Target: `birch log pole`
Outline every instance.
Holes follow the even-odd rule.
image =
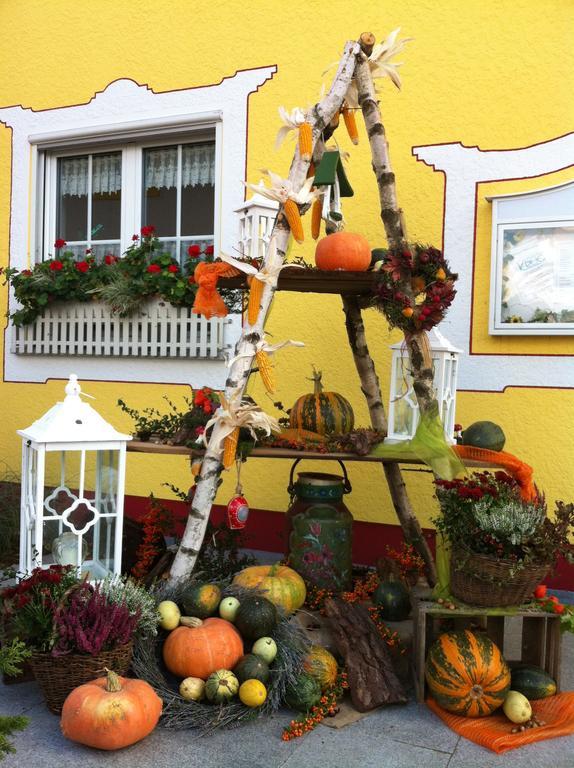
[[[195,565],[205,533],[212,505],[221,481],[220,476],[222,469],[221,459],[222,447],[213,445],[213,437],[208,444],[182,540],[172,566],[169,579],[172,584],[188,579]],[[253,326],[247,325],[235,347],[234,361],[230,368],[225,390],[225,400],[230,403],[240,400],[244,394],[255,356],[255,346],[263,337],[263,328],[272,300],[276,285],[265,283],[258,318]],[[357,55],[361,52],[358,42],[350,41],[346,45],[331,87],[328,93],[311,111],[313,143],[317,142],[325,128],[340,109],[345,95],[354,73]],[[281,207],[272,232],[279,257],[284,261],[290,237],[290,229]],[[301,158],[297,146],[288,178],[296,190],[301,188],[306,178],[309,162]]]
[[[382,432],[387,432],[387,420],[381,394],[380,383],[367,344],[365,330],[358,297],[343,295],[343,303],[347,333],[355,364],[361,383],[361,389],[366,399],[373,428]],[[433,557],[418,521],[410,503],[399,464],[395,462],[382,464],[394,507],[406,539],[417,551],[424,560],[427,579],[432,587],[436,582],[436,569]]]
[[[358,99],[363,115],[371,149],[372,163],[378,186],[381,209],[380,213],[384,226],[389,247],[397,249],[407,246],[407,238],[403,215],[398,203],[396,190],[395,177],[391,167],[388,145],[368,58],[374,44],[374,36],[370,33],[364,33],[360,39],[362,51],[357,58],[355,77],[358,93]],[[438,412],[438,406],[433,387],[433,370],[428,338],[425,331],[405,333],[405,341],[409,355],[414,390],[421,413]],[[410,281],[404,281],[396,285],[406,295],[414,298]]]

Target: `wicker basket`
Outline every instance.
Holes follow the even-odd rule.
[[[94,657],[87,654],[71,654],[54,657],[50,653],[38,652],[33,652],[30,663],[37,681],[42,691],[48,709],[55,714],[60,714],[64,702],[68,694],[76,687],[102,676],[105,668],[112,669],[120,675],[126,675],[130,666],[133,652],[133,641],[113,650],[102,652]]]
[[[534,590],[545,578],[552,566],[545,564],[533,564],[512,572],[517,567],[515,562],[483,554],[478,554],[459,548],[453,548],[451,552],[450,575],[452,595],[467,604],[488,607],[501,607],[522,604],[531,596]]]

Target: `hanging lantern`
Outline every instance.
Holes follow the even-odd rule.
[[[235,494],[229,502],[227,507],[228,525],[231,530],[239,530],[245,528],[249,513],[249,507],[248,502],[243,495],[243,490],[240,480],[240,476],[242,463],[242,459],[236,459],[236,474],[237,480],[236,485]]]
[[[384,442],[390,443],[408,440],[414,436],[419,422],[419,409],[413,386],[408,353],[406,346],[404,342],[391,345],[392,353],[390,396],[388,415],[388,435]],[[434,373],[433,382],[446,441],[451,444],[455,443],[454,434],[458,361],[461,351],[454,346],[434,327],[428,334]]]
[[[121,562],[126,451],[126,443],[132,437],[118,432],[81,398],[81,389],[76,376],[72,374],[65,388],[66,397],[30,426],[17,432],[23,438],[19,572],[28,573],[35,567],[46,567],[55,562],[64,565],[74,565],[91,580],[99,580],[107,575],[121,573]]]
[[[239,248],[241,257],[262,261],[265,257],[279,208],[279,204],[256,193],[239,208],[234,211],[239,214]]]

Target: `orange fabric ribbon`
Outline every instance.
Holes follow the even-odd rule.
[[[225,317],[228,313],[228,309],[217,289],[218,280],[222,277],[232,277],[240,274],[239,270],[223,262],[210,263],[202,262],[196,266],[194,273],[194,280],[198,287],[192,309],[193,313],[204,316],[207,320],[213,317]]]
[[[473,446],[457,445],[452,447],[461,459],[477,460],[491,467],[499,467],[509,472],[520,485],[522,499],[526,501],[534,501],[538,496],[533,480],[533,468],[520,460],[514,455],[501,451],[496,451],[479,448]]]

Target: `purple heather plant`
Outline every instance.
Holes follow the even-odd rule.
[[[101,592],[99,585],[93,586],[85,582],[74,591],[66,605],[57,612],[54,618],[56,640],[52,653],[55,657],[71,653],[83,653],[94,655],[106,650],[112,650],[129,642],[135,634],[140,617],[139,612],[131,613],[126,603],[113,604],[109,602],[107,596]]]

